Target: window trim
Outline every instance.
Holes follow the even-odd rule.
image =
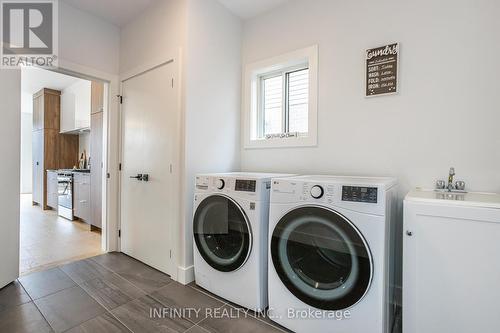
[[[245,149],[266,148],[295,147],[317,146],[317,100],[318,92],[317,88],[318,84],[318,45],[309,47],[291,52],[265,60],[249,64],[245,68],[245,72],[243,86],[244,91],[243,98],[243,107],[244,115],[242,124],[243,128],[243,136],[242,140]],[[309,68],[309,95],[308,118],[308,134],[296,136],[298,137],[258,138],[263,132],[263,128],[259,129],[259,124],[263,124],[262,118],[263,105],[257,105],[264,102],[261,96],[263,92],[262,78],[280,76],[276,74],[286,75],[294,71],[293,68],[297,70]],[[288,103],[286,101],[282,111],[285,116],[287,113]],[[283,119],[283,126],[286,126],[287,119]],[[284,86],[283,94],[287,93],[286,86]],[[286,78],[282,84],[287,84]]]

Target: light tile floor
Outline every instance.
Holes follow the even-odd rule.
[[[58,216],[56,211],[49,210],[44,212],[40,206],[32,206],[32,194],[21,194],[21,201],[20,224],[20,271],[21,275],[50,268],[64,263],[97,255],[102,253],[101,248],[101,234],[97,232],[91,232],[89,227],[86,223],[75,221],[72,222]]]

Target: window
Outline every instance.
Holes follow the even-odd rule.
[[[312,146],[316,144],[316,111],[317,47],[311,47],[265,61],[247,66],[245,91],[245,148],[292,146]]]
[[[260,107],[258,111],[262,120],[259,124],[260,126],[260,137],[264,137],[268,138],[285,133],[294,133],[295,135],[306,134],[308,130],[309,72],[307,65],[297,68],[293,68],[269,75],[260,77],[261,92],[258,103]]]

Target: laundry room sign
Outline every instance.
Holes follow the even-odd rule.
[[[399,44],[397,43],[387,45],[367,50],[366,53],[366,97],[390,94],[394,94],[398,92],[398,71],[399,49]]]

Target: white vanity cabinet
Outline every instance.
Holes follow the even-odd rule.
[[[91,103],[91,81],[80,80],[79,81],[64,89],[61,95],[61,106],[60,129],[60,133],[73,133],[78,134],[79,131],[84,130],[88,130],[90,127]]]
[[[480,193],[444,193],[417,190],[409,193],[404,202],[403,267],[403,333],[441,333],[498,332],[500,327],[499,305],[500,293],[498,286],[500,279],[500,195]]]

